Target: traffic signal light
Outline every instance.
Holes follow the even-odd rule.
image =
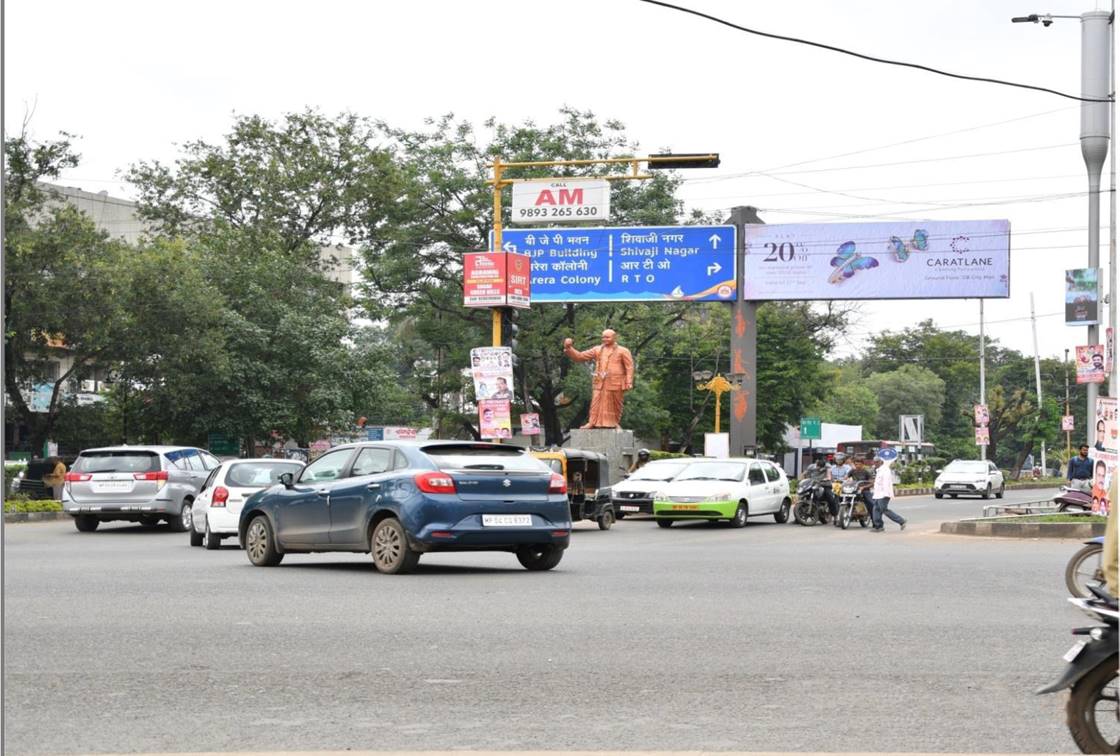
[[[710,153],[661,153],[648,155],[648,170],[665,170],[707,168],[717,168],[720,164],[719,154]]]
[[[518,311],[514,308],[503,308],[502,313],[502,337],[503,346],[511,347],[512,355],[512,364],[514,368],[518,368],[519,360],[517,353],[519,346],[519,326],[517,322],[518,316]]]

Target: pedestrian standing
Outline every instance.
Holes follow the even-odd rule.
[[[905,529],[907,520],[889,509],[889,502],[894,497],[893,484],[893,475],[890,464],[885,462],[880,458],[876,458],[875,462],[876,470],[873,493],[874,501],[872,516],[872,532],[884,532],[883,516],[885,515],[900,526],[901,531]]]

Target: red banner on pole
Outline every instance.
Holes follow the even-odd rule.
[[[465,253],[464,258],[464,307],[505,307],[528,308],[530,304],[530,275],[531,263],[528,255],[505,252],[492,253]]]

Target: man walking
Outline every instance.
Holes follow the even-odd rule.
[[[890,464],[878,457],[874,460],[876,470],[873,495],[874,499],[874,505],[872,513],[872,532],[884,532],[883,516],[885,515],[900,526],[900,530],[904,530],[906,526],[906,520],[888,508],[890,499],[893,498],[893,475]]]

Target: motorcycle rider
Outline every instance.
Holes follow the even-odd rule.
[[[865,459],[857,457],[855,460],[855,466],[851,473],[851,477],[860,484],[861,495],[869,517],[873,509],[873,501],[871,484],[874,479],[874,472],[867,465]]]
[[[1093,462],[1089,457],[1089,448],[1087,444],[1082,444],[1079,448],[1079,454],[1069,460],[1067,468],[1067,479],[1071,487],[1080,490],[1088,491],[1093,475]]]
[[[811,480],[822,488],[822,495],[832,516],[836,517],[838,510],[838,502],[831,489],[829,470],[822,455],[816,455],[813,464],[807,467],[801,478]]]
[[[637,454],[637,458],[633,465],[629,468],[628,472],[632,474],[638,470],[650,461],[650,453],[648,449],[643,448],[638,450]]]

